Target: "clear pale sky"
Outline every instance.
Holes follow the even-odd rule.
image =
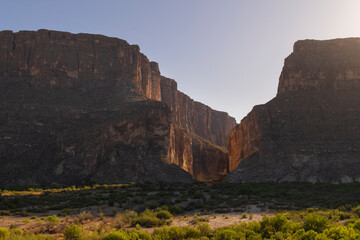
[[[360,0],[354,0],[95,0],[63,0],[59,1],[47,0],[2,0],[0,6],[0,30],[27,30],[48,29],[80,33],[95,33],[124,39],[133,44],[138,44],[145,55],[151,60],[159,63],[162,75],[175,79],[178,83],[178,88],[195,100],[200,101],[217,110],[226,111],[239,122],[255,105],[265,103],[276,95],[277,86],[284,59],[291,53],[294,41],[302,39],[326,39],[350,37],[360,37]]]

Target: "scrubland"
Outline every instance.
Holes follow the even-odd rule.
[[[2,188],[0,200],[0,239],[102,239],[106,240],[119,239],[298,239],[360,239],[360,184],[313,184],[301,183],[273,184],[269,183],[237,184],[226,184],[222,183],[202,184],[131,183],[118,185],[103,185],[37,188]]]

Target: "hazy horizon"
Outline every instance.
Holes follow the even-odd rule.
[[[192,1],[188,0],[176,1],[157,0],[153,1],[140,0],[136,1],[70,1],[52,2],[43,0],[3,2],[0,11],[0,30],[10,30],[14,31],[46,29],[79,33],[94,33],[123,39],[130,43],[139,45],[142,52],[152,61],[158,62],[162,75],[177,80],[179,90],[196,100],[217,110],[227,112],[239,122],[255,105],[265,103],[275,97],[279,78],[284,59],[291,53],[295,41],[305,39],[327,39],[353,37],[360,37],[360,29],[357,25],[360,21],[360,1],[352,0],[345,1],[327,0],[309,1],[288,1],[284,0],[268,1],[263,0],[247,1],[225,0],[226,1],[206,0]]]

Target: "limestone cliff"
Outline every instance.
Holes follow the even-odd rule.
[[[226,146],[227,144],[229,133],[236,124],[236,122],[234,118],[228,116],[228,114],[224,112],[215,111],[209,107],[199,102],[193,100],[183,93],[177,90],[177,85],[176,81],[165,77],[161,77],[161,91],[162,101],[166,102],[170,107],[173,113],[173,122],[190,132],[202,137],[219,146]]]
[[[174,163],[191,174],[197,181],[205,181],[218,180],[224,178],[229,172],[229,163],[226,148],[218,146],[176,125],[172,125],[171,129],[170,140],[173,143],[169,149],[169,158]]]
[[[230,182],[262,182],[266,181],[281,182],[330,182],[335,183],[360,181],[360,95],[360,39],[356,38],[321,41],[309,40],[295,42],[293,53],[286,59],[280,78],[277,97],[263,105],[255,106],[252,110],[230,134],[228,147],[230,163],[230,170],[234,170],[226,179]]]
[[[179,161],[171,158],[168,150],[179,147],[171,135],[172,124],[176,124],[187,130],[186,134],[198,135],[212,143],[208,147],[226,144],[227,135],[235,124],[235,120],[224,113],[215,111],[204,105],[196,102],[177,90],[176,82],[160,75],[158,64],[150,61],[140,51],[138,45],[129,45],[126,41],[99,35],[69,33],[44,30],[36,31],[23,31],[16,33],[9,31],[0,31],[0,118],[2,123],[0,127],[0,162],[4,167],[0,169],[0,184],[63,184],[92,182],[166,181],[192,181],[190,175],[173,164]],[[193,152],[193,163],[200,162],[205,165],[196,169],[205,169],[211,162],[197,161],[197,155]],[[224,167],[229,162],[225,152],[220,157]],[[227,171],[222,168],[210,170],[214,172]],[[167,93],[166,88],[171,84],[171,93]],[[219,161],[208,158],[208,161]]]
[[[140,53],[140,48],[136,45],[129,45],[126,41],[115,38],[111,38],[100,35],[80,34],[43,30],[37,32],[23,31],[16,33],[9,31],[0,32],[1,47],[0,52],[0,76],[7,77],[29,77],[28,84],[49,88],[80,88],[118,86],[125,83],[132,87],[138,92],[149,99],[163,101],[169,104],[173,113],[173,118],[176,123],[200,136],[210,140],[219,145],[225,146],[227,142],[227,136],[236,123],[234,118],[229,117],[227,113],[215,111],[203,104],[194,101],[184,94],[178,91],[176,82],[161,76],[157,62],[149,62],[146,56]]]

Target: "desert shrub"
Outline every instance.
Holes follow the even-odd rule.
[[[360,205],[356,207],[353,209],[353,210],[355,214],[359,217],[360,217]]]
[[[65,208],[61,210],[61,215],[64,217],[70,215],[71,211],[71,209],[67,208]]]
[[[346,226],[337,226],[329,228],[328,228],[324,230],[324,234],[329,238],[335,240],[341,240],[345,239],[348,240],[352,240],[359,239],[360,235],[355,233],[354,229],[345,227]]]
[[[257,233],[252,230],[248,229],[246,229],[244,230],[245,236],[244,240],[245,239],[252,240],[260,240],[262,239],[261,235]]]
[[[179,206],[177,205],[175,205],[171,207],[170,210],[171,213],[177,215],[175,214],[179,214],[183,213],[183,209]]]
[[[0,239],[3,240],[7,238],[10,234],[10,231],[8,229],[1,227],[0,228]]]
[[[305,230],[303,229],[299,229],[298,232],[297,230],[293,236],[293,239],[304,240],[315,240],[318,234],[315,231],[311,230],[305,232]]]
[[[201,235],[201,231],[198,229],[193,228],[189,227],[184,227],[185,233],[185,239],[196,239],[200,237]]]
[[[211,234],[212,230],[209,224],[205,222],[199,222],[201,223],[197,223],[197,227],[199,231],[200,231],[202,236],[209,236]]]
[[[229,229],[217,229],[219,230],[215,230],[214,233],[213,239],[216,240],[232,240],[239,239],[238,233],[236,231]]]
[[[262,221],[260,223],[260,231],[263,238],[270,238],[277,232],[287,232],[289,231],[288,226],[288,220],[285,216],[281,214],[278,214],[274,217],[272,217],[270,218],[266,216],[264,216]]]
[[[147,227],[156,227],[162,225],[163,221],[155,216],[145,214],[141,214],[139,217],[135,218],[132,222],[132,226],[136,226],[138,223],[140,226]]]
[[[59,222],[60,221],[58,217],[55,215],[51,215],[53,216],[50,216],[45,219],[47,222],[51,224],[55,224]]]
[[[130,239],[126,233],[122,231],[114,231],[116,232],[111,232],[107,233],[103,239],[104,240],[128,240]]]
[[[137,239],[146,240],[151,240],[151,235],[148,233],[147,232],[134,229],[135,230],[132,230],[127,233],[129,237],[129,239],[135,239],[133,240]]]
[[[145,204],[146,207],[152,209],[154,209],[160,206],[160,203],[156,200],[148,200],[150,201],[146,201]]]
[[[130,224],[134,218],[138,217],[138,213],[132,210],[125,210],[125,211],[122,215],[121,213],[121,217],[125,224]]]
[[[147,209],[138,216],[132,219],[131,224],[132,226],[136,226],[138,223],[140,226],[147,227],[154,227],[164,225],[164,224],[168,225],[171,221],[169,220],[172,216],[169,212],[165,210],[161,210],[157,212]]]
[[[78,214],[77,218],[79,222],[84,223],[82,222],[90,221],[94,219],[94,217],[91,212],[85,211],[81,212],[80,214]]]
[[[165,210],[161,210],[157,212],[156,217],[160,219],[171,219],[173,217],[171,213],[169,211]]]
[[[352,228],[354,228],[356,230],[360,231],[360,220],[355,221],[352,225],[351,224]]]
[[[209,217],[200,217],[197,215],[196,214],[190,222],[192,224],[196,224],[200,222],[209,222]]]
[[[311,213],[305,217],[304,228],[306,231],[313,230],[316,232],[320,233],[326,229],[329,224],[329,221],[327,217],[315,213]]]
[[[138,213],[132,210],[127,210],[122,214],[119,213],[115,214],[115,220],[116,222],[115,227],[117,228],[121,228],[132,223],[133,220],[138,217]]]
[[[83,228],[80,226],[73,224],[74,225],[70,225],[66,226],[66,227],[64,231],[64,236],[66,240],[75,240],[82,239],[83,235]]]
[[[153,236],[152,236],[154,240],[163,240],[192,239],[197,239],[201,237],[201,233],[200,230],[194,228],[188,227],[180,227],[174,226],[169,228],[167,227],[159,228],[154,230]]]
[[[16,229],[12,229],[11,231],[11,235],[19,236],[23,234],[23,231],[20,229],[14,228]]]
[[[0,216],[10,216],[11,214],[12,213],[8,210],[0,210]]]
[[[29,216],[28,212],[25,210],[21,211],[15,213],[21,216],[24,217],[25,217]]]

